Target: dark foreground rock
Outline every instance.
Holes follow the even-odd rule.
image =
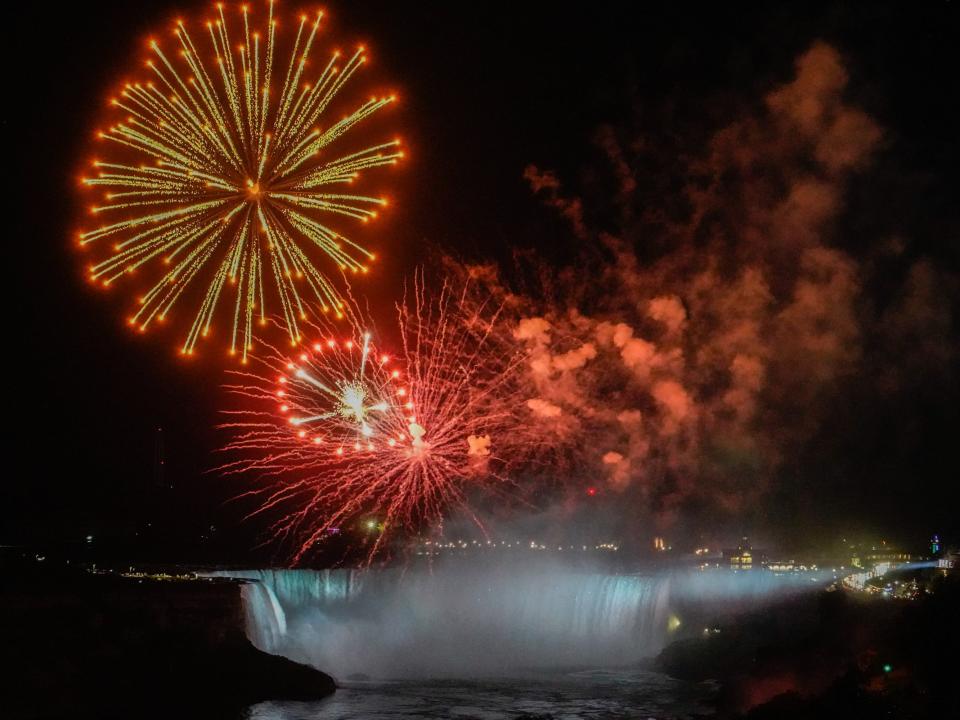
[[[869,599],[836,591],[795,599],[747,616],[698,638],[692,638],[671,644],[657,657],[656,669],[689,681],[711,679],[720,682],[719,717],[755,720],[783,720],[872,718],[935,719],[960,717],[960,577],[955,573],[936,582],[934,594],[912,601]]]
[[[54,578],[47,575],[5,577],[0,600],[0,687],[0,717],[27,720],[46,718],[232,718],[242,716],[245,706],[268,699],[317,700],[334,693],[334,680],[318,670],[258,651],[248,642],[243,630],[243,613],[238,585],[230,581],[133,579],[79,574]]]

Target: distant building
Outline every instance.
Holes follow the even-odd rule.
[[[741,541],[737,548],[723,550],[723,558],[724,562],[730,569],[739,570],[749,570],[755,567],[760,567],[766,560],[766,555],[765,551],[759,549],[753,548],[746,536]]]
[[[767,569],[774,572],[792,572],[798,570],[798,565],[796,561],[792,559],[787,560],[770,560],[765,563],[766,570]]]
[[[884,539],[877,545],[864,546],[851,557],[850,564],[858,568],[869,568],[878,564],[885,563],[898,564],[918,559],[910,554],[889,546]]]
[[[881,550],[869,552],[862,555],[862,559],[869,563],[875,564],[884,563],[897,563],[908,562],[914,559],[912,554],[885,548]]]

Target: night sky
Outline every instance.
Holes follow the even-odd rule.
[[[960,230],[956,104],[960,33],[956,3],[723,5],[595,3],[567,11],[554,3],[450,4],[359,2],[327,4],[335,38],[370,43],[376,83],[398,90],[402,103],[388,121],[405,139],[412,158],[387,181],[393,203],[375,241],[385,259],[362,289],[376,306],[389,304],[400,292],[404,275],[440,248],[466,259],[510,264],[517,249],[532,249],[544,274],[575,263],[595,236],[585,239],[562,217],[551,191],[532,192],[528,165],[559,179],[563,197],[582,196],[587,223],[615,235],[624,221],[604,203],[602,127],[621,138],[642,137],[652,159],[630,171],[656,175],[637,190],[635,202],[648,210],[684,188],[690,179],[664,156],[702,155],[715,132],[760,109],[770,91],[792,81],[798,59],[818,40],[836,50],[849,77],[842,96],[884,130],[866,167],[846,186],[831,238],[869,276],[857,298],[857,311],[884,318],[919,260],[932,269],[933,301],[906,311],[918,323],[891,345],[880,330],[865,332],[858,365],[836,393],[817,400],[814,429],[806,434],[796,462],[781,460],[762,491],[723,515],[731,536],[749,532],[800,545],[848,527],[914,542],[933,532],[956,533],[958,400],[957,363]],[[217,414],[224,359],[212,351],[187,364],[177,357],[170,328],[140,337],[124,325],[130,294],[123,286],[97,292],[83,280],[84,259],[70,241],[83,211],[76,182],[109,89],[142,57],[146,35],[203,9],[202,3],[95,2],[52,8],[35,3],[14,11],[6,74],[15,78],[2,119],[11,159],[6,203],[14,216],[5,236],[13,257],[6,267],[7,458],[0,509],[0,543],[76,542],[88,535],[123,543],[147,533],[173,557],[245,558],[258,527],[241,523],[230,484],[214,474]],[[156,487],[157,428],[162,428],[165,479],[174,489]],[[895,259],[876,260],[877,249],[898,240]],[[911,378],[888,394],[878,386],[891,376]],[[677,527],[699,527],[678,510]],[[654,250],[636,251],[642,263]]]

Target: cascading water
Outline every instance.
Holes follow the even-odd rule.
[[[525,566],[445,566],[435,569],[366,571],[346,570],[273,570],[223,571],[216,574],[251,580],[242,589],[249,638],[257,648],[315,666],[342,677],[357,673],[380,677],[508,675],[525,667],[605,666],[632,663],[659,651],[676,625],[676,607],[690,608],[708,601],[728,605],[752,605],[781,591],[785,584],[770,573],[734,576],[727,573],[669,572],[641,575],[591,573],[549,564]]]
[[[241,596],[245,613],[246,631],[248,637],[255,647],[273,654],[282,654],[282,649],[287,633],[287,626],[285,613],[271,586],[261,582],[253,582],[242,585]]]

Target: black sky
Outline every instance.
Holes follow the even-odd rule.
[[[556,3],[327,3],[334,34],[346,43],[354,39],[371,44],[376,78],[399,90],[403,103],[398,115],[412,158],[396,177],[395,204],[382,227],[385,264],[379,267],[374,302],[391,300],[426,245],[438,245],[469,257],[506,258],[515,245],[569,253],[576,243],[532,195],[521,174],[533,162],[575,182],[596,159],[592,139],[599,125],[626,126],[643,107],[675,107],[687,133],[704,137],[791,74],[794,59],[818,38],[831,43],[845,56],[853,98],[886,129],[886,167],[904,175],[909,192],[875,208],[878,217],[901,224],[919,251],[955,272],[958,258],[956,103],[960,40],[956,3],[712,4],[595,3],[567,9]],[[75,179],[89,145],[87,140],[113,83],[143,54],[143,41],[152,30],[163,30],[180,11],[189,16],[206,7],[201,3],[91,2],[56,7],[37,4],[14,11],[7,44],[4,130],[8,145],[7,246],[13,257],[6,267],[7,447],[0,518],[0,544],[102,537],[127,538],[151,521],[189,551],[210,524],[218,528],[217,552],[242,558],[255,527],[240,525],[226,481],[204,471],[215,464],[217,388],[223,363],[211,357],[186,365],[177,359],[170,334],[132,336],[124,324],[127,295],[121,287],[105,295],[87,286],[70,236],[80,214]],[[862,526],[873,528],[901,517],[910,533],[930,532],[951,522],[950,503],[957,499],[956,383],[938,397],[887,410],[884,417],[863,417],[855,407],[836,422],[885,426],[884,438],[919,432],[923,437],[902,447],[824,447],[824,473],[876,454],[892,471],[839,484],[819,479],[804,506],[831,528],[853,511]],[[162,427],[171,493],[154,487],[157,428]],[[821,524],[814,516],[795,520],[796,530]],[[851,233],[871,224],[852,219]],[[857,207],[858,217],[871,216],[870,207]],[[936,480],[921,483],[911,470]],[[916,490],[927,498],[907,501]]]

